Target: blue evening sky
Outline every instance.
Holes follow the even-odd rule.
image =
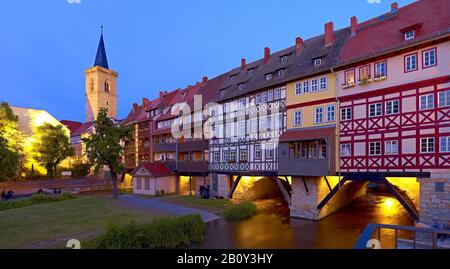
[[[239,65],[242,56],[250,61],[263,57],[263,47],[269,46],[273,52],[292,45],[297,35],[306,39],[322,33],[326,22],[333,20],[336,28],[348,27],[351,16],[356,15],[361,22],[390,10],[390,0],[191,0],[166,0],[162,1],[132,0],[3,0],[0,6],[0,101],[6,101],[13,105],[47,110],[57,118],[83,121],[85,113],[84,70],[93,65],[100,34],[100,24],[104,24],[104,38],[110,68],[119,72],[118,89],[120,119],[126,116],[133,102],[141,102],[142,97],[155,98],[161,90],[171,90],[193,84],[206,75],[211,78]],[[398,0],[399,5],[404,6],[414,0]]]

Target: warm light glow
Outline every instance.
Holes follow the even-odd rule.
[[[417,207],[419,206],[420,200],[419,202],[420,194],[419,196],[420,190],[420,184],[417,179],[418,178],[410,177],[387,177],[386,179],[393,185],[395,186],[406,193],[409,198],[414,202]]]
[[[394,198],[386,197],[381,205],[382,216],[387,217],[397,214],[399,210],[398,203],[398,201]]]
[[[343,177],[333,176],[327,176],[328,181],[331,187],[332,188],[333,188],[338,185],[340,180],[342,180]]]

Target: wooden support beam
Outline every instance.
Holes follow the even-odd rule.
[[[392,193],[401,204],[414,219],[415,221],[419,221],[419,216],[416,210],[412,207],[411,207],[409,203],[407,203],[400,193],[397,190],[387,179],[384,179],[384,184],[388,190]]]
[[[324,175],[324,178],[328,187],[331,193],[332,189],[329,182],[326,175],[325,177]]]
[[[306,193],[309,193],[309,190],[306,182],[305,177],[302,177],[302,179]]]
[[[326,205],[333,196],[337,193],[347,180],[344,176],[339,182],[332,190],[321,202],[318,206],[317,208],[320,210],[321,209]]]
[[[243,176],[238,176],[235,181],[234,181],[228,194],[227,193],[227,198],[230,199],[232,199],[234,192],[240,181],[242,177]]]
[[[281,179],[277,177],[273,177],[279,188],[283,196],[285,201],[290,205],[291,203],[291,197],[290,195],[282,183]]]

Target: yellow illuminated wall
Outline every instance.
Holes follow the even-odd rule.
[[[94,67],[90,68],[85,71],[86,81],[86,122],[93,121],[101,108],[108,108],[108,116],[115,119],[117,118],[117,81],[118,73],[114,71],[100,67],[99,65]],[[108,87],[109,91],[105,91],[105,83],[108,83]]]
[[[46,174],[46,169],[38,164],[38,162],[33,158],[33,154],[34,150],[32,145],[37,139],[36,132],[37,128],[41,126],[46,123],[56,126],[58,125],[63,126],[68,138],[70,137],[70,130],[66,127],[60,123],[60,122],[47,112],[43,110],[39,110],[17,107],[11,107],[14,113],[18,115],[19,121],[19,129],[24,135],[24,149],[26,156],[25,168],[30,169],[33,165],[35,172],[42,174]],[[67,160],[61,163],[61,167],[66,164]]]

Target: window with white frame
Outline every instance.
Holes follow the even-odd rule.
[[[310,87],[310,82],[308,81],[304,81],[303,84],[303,91],[304,93],[308,93],[310,90],[309,85]]]
[[[228,150],[224,150],[222,153],[223,162],[229,162],[229,152]]]
[[[272,78],[272,74],[266,74],[266,80],[271,80]]]
[[[293,121],[294,126],[301,126],[302,124],[302,112],[300,111],[295,111],[294,114],[294,123]]]
[[[262,94],[261,92],[261,99],[262,103],[266,103],[267,101],[267,92],[263,92]]]
[[[422,56],[423,64],[423,68],[426,68],[434,66],[437,64],[436,55],[436,48],[434,48],[429,50],[423,51]]]
[[[246,134],[246,122],[244,121],[240,122],[239,121],[238,134],[240,137],[244,137]]]
[[[405,35],[405,41],[411,40],[415,38],[415,30],[413,30],[405,32],[404,37]]]
[[[319,108],[315,108],[315,115],[314,120],[315,124],[318,124],[323,123],[323,108],[321,107],[317,107]]]
[[[247,149],[240,149],[239,152],[239,161],[242,162],[247,162],[248,158],[247,151]]]
[[[262,156],[262,152],[261,147],[260,145],[255,145],[254,151],[255,155],[254,159],[257,160],[261,160]]]
[[[282,89],[278,88],[274,90],[274,100],[282,99],[281,98],[281,90]]]
[[[278,76],[281,77],[285,75],[286,71],[286,69],[282,69],[278,71]]]
[[[387,115],[398,114],[399,112],[399,100],[394,100],[390,101],[387,101],[385,104],[385,114]]]
[[[421,95],[420,98],[420,110],[433,109],[434,107],[434,94],[427,94],[425,95]]]
[[[326,90],[327,90],[328,85],[327,81],[327,77],[325,76],[323,77],[321,77],[320,80],[320,89],[321,91]]]
[[[375,104],[370,104],[369,107],[369,115],[370,117],[374,117],[381,116],[382,114],[382,103],[377,103]]]
[[[313,141],[309,143],[309,158],[314,159],[318,158],[319,152],[319,142],[317,141]]]
[[[336,110],[335,112],[336,108],[335,105],[330,105],[326,107],[327,117],[326,119],[328,123],[329,122],[335,121],[336,115]]]
[[[439,107],[445,107],[450,106],[450,90],[445,91],[439,92]]]
[[[311,92],[317,92],[318,90],[318,79],[315,79],[311,80]]]
[[[225,138],[229,138],[232,137],[232,134],[231,131],[232,133],[231,126],[232,128],[231,124],[226,124],[225,127]]]
[[[252,133],[257,133],[258,131],[258,119],[252,119],[251,122],[251,129]]]
[[[277,128],[280,130],[283,129],[283,119],[284,117],[282,113],[279,113],[277,118],[278,120]]]
[[[239,108],[242,109],[246,107],[246,98],[243,98],[239,99]]]
[[[316,66],[320,66],[322,63],[322,58],[317,58],[315,59],[314,60],[314,65]]]
[[[435,139],[433,138],[421,138],[421,153],[434,153],[435,151]]]
[[[257,105],[261,103],[261,96],[262,95],[258,94],[256,96],[256,103]]]
[[[381,142],[377,141],[378,142],[370,142],[369,145],[369,155],[372,156],[377,156],[381,155]]]
[[[288,56],[282,56],[281,58],[281,62],[284,63],[286,63],[288,60]]]
[[[236,152],[235,150],[231,150],[230,153],[230,162],[235,162],[237,161],[236,156],[237,158]]]
[[[254,71],[254,69],[249,69],[248,72],[249,77],[253,77]]]
[[[271,130],[273,129],[273,125],[272,116],[267,116],[266,119],[267,124],[266,125],[267,129]]]
[[[299,83],[296,83],[295,88],[295,93],[296,95],[300,95],[301,94],[303,89],[302,87],[302,83],[301,82],[297,82]]]
[[[259,120],[259,130],[262,131],[266,131],[267,129],[267,125],[266,127],[267,121],[268,120],[264,117],[260,117]]]
[[[450,136],[445,136],[447,137],[441,137],[440,140],[440,152],[445,153],[450,153]]]
[[[220,162],[220,153],[219,151],[215,151],[213,154],[213,161],[216,162]]]
[[[343,157],[350,157],[351,155],[351,144],[341,144],[340,151],[340,156]]]
[[[385,146],[385,154],[392,155],[398,154],[398,141],[394,140],[395,141],[386,141]]]
[[[387,63],[386,61],[382,61],[375,64],[375,78],[379,78],[387,76]]]
[[[267,147],[266,145],[265,154],[265,158],[268,159],[273,159],[274,155],[274,151],[273,147],[268,145]]]
[[[417,54],[410,54],[412,55],[407,55],[404,60],[405,62],[405,72],[407,72],[416,71],[418,67],[417,64]]]
[[[341,111],[341,120],[351,120],[352,118],[352,110],[349,106],[348,108],[342,108]]]
[[[273,90],[269,90],[267,93],[267,98],[269,102],[273,101],[274,99],[274,94]]]
[[[238,89],[241,90],[243,89],[245,84],[244,83],[240,83],[239,85],[238,83]]]

